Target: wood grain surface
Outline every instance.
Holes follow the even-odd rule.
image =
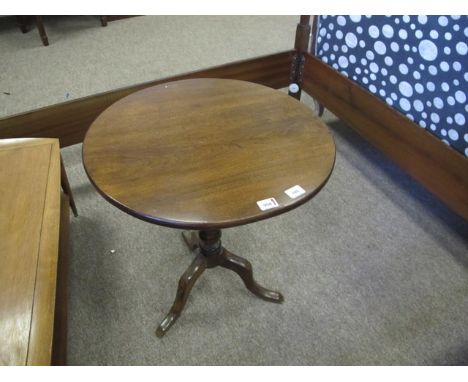
[[[0,141],[0,187],[2,194],[0,203],[0,365],[50,365],[51,357],[54,316],[57,260],[58,254],[60,197],[60,175],[59,142],[55,139],[14,139]]]
[[[115,103],[97,118],[88,131],[83,144],[83,161],[90,180],[107,200],[126,212],[141,219],[162,225],[179,228],[200,229],[222,228],[249,223],[283,213],[302,204],[318,192],[330,176],[335,161],[335,148],[333,139],[326,125],[307,107],[286,94],[261,85],[243,81],[215,79],[191,79],[164,84],[139,91]],[[262,212],[256,201],[275,198],[279,206]],[[297,185],[301,186],[306,192],[294,199],[285,194],[285,190]]]

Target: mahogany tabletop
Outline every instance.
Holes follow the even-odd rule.
[[[220,79],[191,79],[162,84],[136,92],[114,103],[95,120],[87,132],[83,145],[83,160],[86,171],[91,181],[103,197],[122,210],[136,217],[156,224],[178,228],[206,230],[223,228],[250,223],[277,215],[297,207],[313,197],[325,184],[333,169],[335,158],[335,144],[328,127],[306,106],[283,92],[250,82]]]

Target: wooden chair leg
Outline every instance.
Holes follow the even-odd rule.
[[[100,16],[101,24],[103,27],[107,26],[107,16]]]
[[[26,33],[28,32],[26,20],[26,16],[22,15],[20,16],[16,16],[17,23],[22,33]]]
[[[65,169],[62,158],[60,155],[61,167],[61,184],[62,188],[69,198],[69,203],[75,217],[79,216],[78,215],[77,209],[75,203],[71,189]]]
[[[42,16],[35,16],[37,28],[39,32],[40,36],[44,46],[48,46],[49,44],[48,39],[43,23]]]

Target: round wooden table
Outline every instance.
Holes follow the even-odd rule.
[[[280,293],[263,288],[253,280],[251,264],[246,260],[229,252],[221,244],[221,229],[254,222],[284,213],[308,201],[324,186],[332,171],[335,159],[335,145],[329,129],[308,107],[282,92],[253,83],[235,80],[211,79],[189,79],[158,85],[134,93],[116,102],[102,113],[89,128],[83,143],[83,158],[84,166],[90,180],[103,197],[118,208],[140,219],[164,226],[196,231],[183,232],[184,240],[197,254],[194,261],[180,279],[174,305],[155,333],[161,337],[180,315],[192,287],[205,269],[217,266],[225,267],[238,273],[250,291],[263,299],[274,302],[282,302],[284,297]]]

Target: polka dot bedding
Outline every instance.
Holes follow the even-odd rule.
[[[467,100],[468,78],[468,16],[421,16],[319,16],[319,21],[314,52],[321,60],[367,89],[420,126],[430,132],[461,153],[468,157],[468,105]]]

